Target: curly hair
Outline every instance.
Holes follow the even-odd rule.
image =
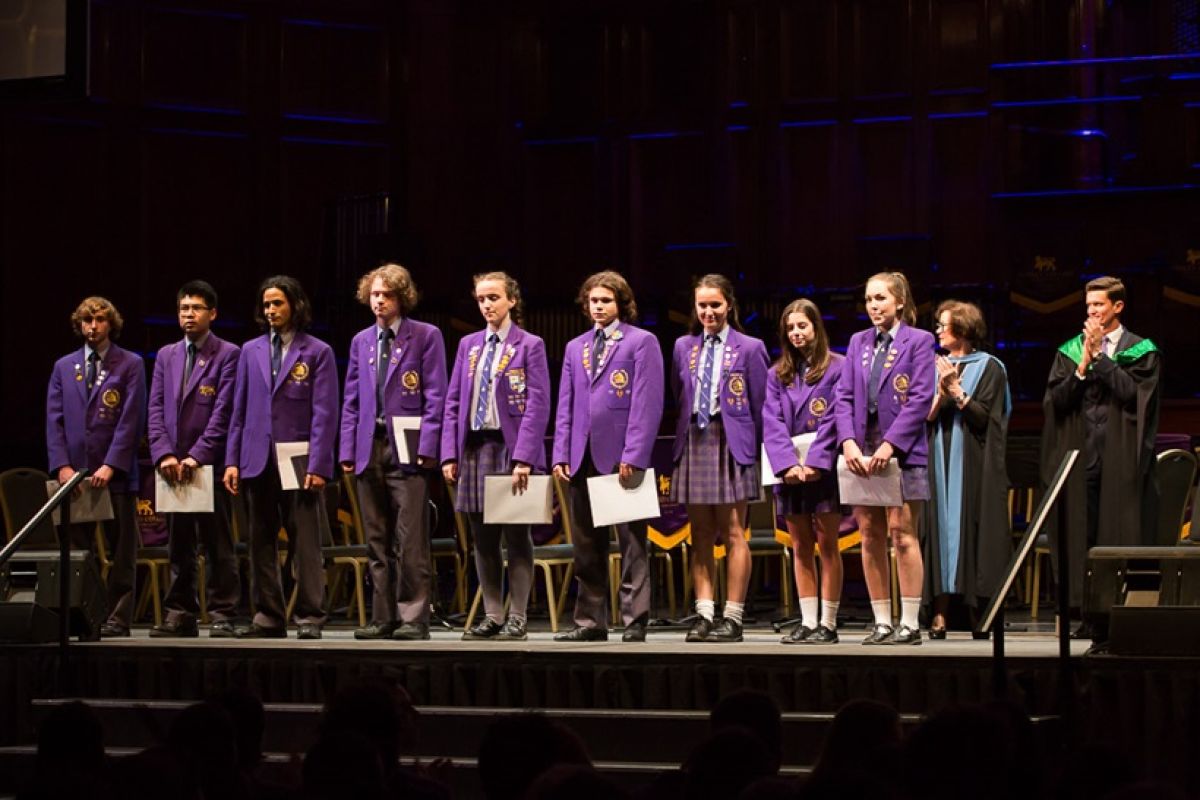
[[[100,296],[90,296],[81,301],[70,317],[73,332],[82,337],[82,323],[84,319],[100,316],[107,318],[109,325],[109,339],[117,339],[123,327],[123,318],[110,300]]]
[[[369,306],[372,287],[376,279],[382,280],[385,286],[397,296],[400,314],[405,317],[414,309],[418,301],[418,293],[410,272],[403,266],[393,263],[386,263],[370,271],[361,277],[357,285],[356,297],[361,304]]]

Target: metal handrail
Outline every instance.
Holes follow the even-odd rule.
[[[81,481],[88,476],[89,471],[85,469],[77,472],[50,497],[42,507],[0,551],[0,566],[4,565],[19,548],[22,544],[53,510],[60,505]]]

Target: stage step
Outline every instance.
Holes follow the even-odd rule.
[[[622,763],[663,762],[678,764],[709,732],[708,712],[684,711],[545,709],[543,714],[567,726],[583,739],[593,760]],[[475,758],[487,722],[501,714],[522,713],[515,709],[432,706],[421,706],[419,722],[420,740],[410,755],[424,759],[436,757]],[[102,718],[110,746],[143,747],[162,742],[172,718],[191,702],[94,699],[84,699]],[[315,739],[321,710],[320,704],[267,704],[263,750],[282,753],[305,752]],[[786,713],[782,715],[784,763],[796,767],[815,763],[826,729],[834,715],[827,713]],[[36,699],[32,701],[35,725],[50,709],[69,701],[58,699]],[[901,721],[907,727],[917,724],[919,717],[907,714]]]

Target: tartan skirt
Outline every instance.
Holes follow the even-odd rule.
[[[482,513],[484,509],[484,477],[491,475],[509,475],[511,471],[509,455],[502,436],[498,432],[470,433],[458,463],[457,496],[455,506],[456,511],[471,513]]]
[[[722,422],[718,416],[703,430],[694,421],[689,425],[687,441],[681,458],[675,464],[671,482],[670,499],[678,503],[712,505],[758,501],[761,489],[758,465],[741,465],[735,461],[729,449]]]
[[[902,496],[905,502],[930,500],[930,490],[926,466],[909,466],[901,468],[901,484]],[[876,416],[868,415],[868,420],[864,453],[872,453],[882,445],[883,437]]]

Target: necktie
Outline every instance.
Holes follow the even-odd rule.
[[[481,368],[479,393],[472,426],[472,430],[482,430],[487,417],[492,386],[491,366],[499,340],[498,334],[493,333],[487,338],[489,342]]]
[[[276,378],[281,368],[282,360],[282,339],[280,334],[274,333],[272,339],[271,363],[272,379]]]
[[[183,375],[183,387],[186,391],[195,363],[196,349],[195,343],[189,342],[186,349],[185,369]]]
[[[88,390],[91,391],[95,385],[97,370],[97,364],[99,361],[99,356],[96,351],[92,351],[88,356],[86,374],[86,385]]]
[[[391,350],[391,343],[394,337],[391,327],[380,331],[377,359],[376,391],[377,411],[377,417],[381,419],[384,417],[384,387],[386,380]]]
[[[699,400],[697,410],[697,426],[702,430],[707,427],[711,419],[712,381],[712,372],[716,349],[719,339],[716,335],[711,334],[706,337],[705,355],[701,371],[698,380],[698,394]]]
[[[868,410],[870,414],[876,414],[878,410],[879,378],[880,378],[892,338],[890,333],[885,332],[878,335],[877,340],[879,344],[875,352],[871,368],[868,386]]]
[[[594,354],[593,365],[593,372],[591,378],[600,373],[607,340],[602,328],[596,331],[593,350]]]

